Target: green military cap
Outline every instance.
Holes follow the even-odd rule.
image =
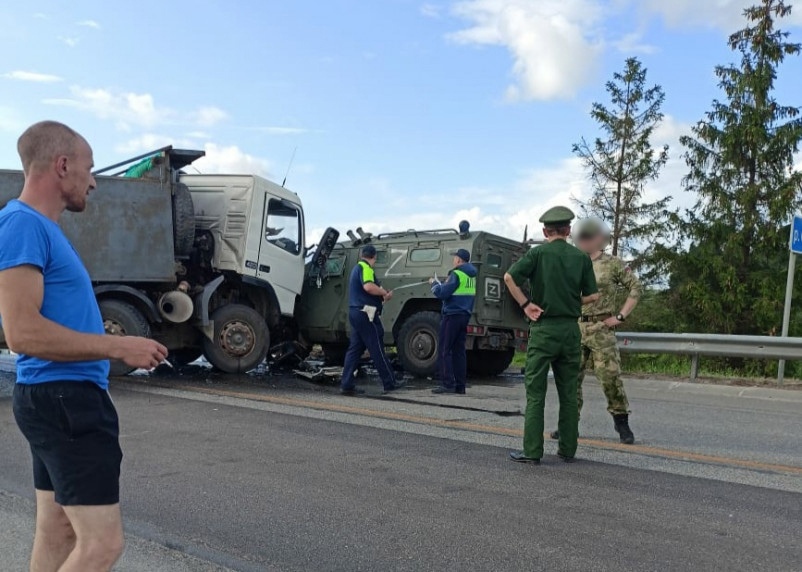
[[[575,217],[574,213],[566,207],[562,206],[556,206],[548,210],[540,217],[539,221],[546,225],[568,225]]]

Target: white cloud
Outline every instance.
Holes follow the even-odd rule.
[[[462,0],[453,6],[454,15],[471,22],[471,26],[449,35],[453,41],[464,44],[504,46],[514,58],[512,73],[515,81],[507,88],[506,96],[510,100],[544,100],[569,97],[593,77],[597,59],[602,49],[602,42],[598,33],[605,14],[602,3],[589,0]]]
[[[755,0],[650,0],[640,0],[639,5],[649,12],[659,14],[669,25],[677,27],[698,26],[717,28],[727,32],[733,31],[746,24],[743,15],[743,10],[756,4]],[[789,17],[779,24],[780,28],[790,25],[802,25],[802,10],[794,10]]]
[[[98,22],[94,20],[89,19],[87,20],[79,21],[77,24],[78,26],[91,28],[94,29],[99,29],[102,27],[101,26]]]
[[[2,75],[3,78],[21,81],[44,83],[52,83],[64,81],[60,76],[29,71],[19,70],[16,70],[9,72]]]
[[[297,135],[304,134],[309,132],[309,130],[305,128],[294,127],[284,126],[268,126],[264,127],[258,127],[253,130],[264,132],[273,135]]]
[[[57,40],[59,40],[69,47],[73,48],[77,46],[80,42],[81,37],[72,37],[58,36]]]
[[[425,3],[420,6],[419,10],[420,14],[426,17],[430,18],[437,19],[441,17],[442,7],[438,5],[430,3]]]
[[[146,93],[140,94],[130,92],[116,93],[103,89],[94,89],[74,86],[69,89],[73,98],[65,99],[45,99],[43,103],[51,105],[59,105],[72,107],[89,112],[101,119],[114,121],[118,128],[124,130],[130,130],[133,126],[149,128],[166,121],[173,115],[172,111],[165,108],[157,108],[152,95]]]
[[[202,127],[208,127],[216,124],[224,120],[228,117],[228,114],[223,110],[213,106],[205,106],[198,109],[196,113],[195,122],[198,125]]]
[[[182,112],[163,106],[157,105],[152,94],[146,93],[120,92],[104,89],[96,89],[73,86],[70,89],[71,98],[49,98],[42,101],[46,104],[72,107],[88,112],[103,120],[113,121],[119,130],[129,131],[135,128],[151,129],[157,126],[182,124],[200,127],[210,127],[227,117],[226,112],[213,106],[204,106],[192,111]]]
[[[204,148],[206,156],[194,162],[193,166],[203,173],[252,174],[268,177],[271,169],[271,163],[266,159],[249,154],[243,151],[237,145],[226,146],[213,143],[205,143]]]
[[[635,54],[651,54],[656,52],[657,50],[656,46],[643,42],[643,34],[639,32],[633,32],[624,35],[623,37],[613,42],[612,44],[618,51],[623,53],[629,57]]]
[[[245,152],[235,145],[227,146],[208,141],[204,142],[192,137],[178,137],[155,133],[146,133],[128,140],[116,146],[115,151],[122,155],[132,156],[171,145],[176,148],[202,149],[206,152],[205,156],[197,160],[188,169],[191,173],[194,169],[205,174],[219,173],[228,174],[252,174],[266,177],[270,175],[272,165],[269,160]]]

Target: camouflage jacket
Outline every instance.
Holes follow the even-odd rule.
[[[642,289],[641,283],[628,266],[619,258],[603,252],[593,263],[593,267],[600,295],[599,301],[582,307],[582,315],[601,315],[605,314],[614,315],[618,313],[625,299],[631,297],[636,299],[640,297]]]

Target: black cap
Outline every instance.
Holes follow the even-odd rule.
[[[469,262],[470,260],[470,253],[465,249],[460,249],[452,251],[448,253],[453,256],[457,256],[465,262]]]
[[[377,251],[374,245],[369,244],[362,247],[361,252],[361,256],[364,258],[373,258],[377,256]]]

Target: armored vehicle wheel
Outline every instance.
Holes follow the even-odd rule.
[[[437,341],[440,324],[440,314],[433,312],[419,312],[406,319],[398,334],[397,345],[398,356],[405,371],[420,377],[429,377],[434,375],[437,369],[438,347]]]
[[[192,363],[203,356],[203,351],[199,348],[180,348],[182,349],[170,350],[167,358],[170,363],[177,368],[183,367]]]
[[[347,352],[348,346],[344,344],[323,344],[322,348],[324,356],[324,362],[326,366],[343,366],[345,361],[345,356]]]
[[[243,373],[253,369],[264,360],[268,352],[270,340],[269,331],[264,319],[255,309],[239,304],[229,304],[216,309],[211,317],[214,323],[213,339],[203,338],[204,355],[213,366],[226,373]]]
[[[151,333],[150,325],[142,313],[132,305],[121,301],[109,299],[99,301],[99,307],[104,324],[105,332],[110,335],[150,337]],[[132,368],[121,361],[110,360],[110,376],[122,376],[132,372],[136,368]]]
[[[515,353],[515,349],[506,349],[502,350],[471,350],[467,352],[467,363],[469,375],[477,376],[497,376],[505,372],[509,367],[514,357]]]
[[[178,183],[174,185],[173,192],[174,241],[175,245],[175,254],[178,256],[188,256],[191,252],[194,244],[195,236],[195,223],[194,206],[189,188],[185,184]]]

